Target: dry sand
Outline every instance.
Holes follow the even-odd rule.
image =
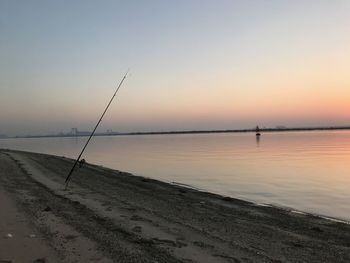
[[[0,196],[1,200],[0,235],[0,262],[160,262],[333,262],[350,262],[350,225],[310,215],[298,214],[272,207],[263,207],[247,202],[165,183],[89,164],[75,171],[69,190],[64,190],[64,180],[74,161],[63,157],[15,151],[1,150],[0,155]],[[12,239],[5,236],[9,233],[13,233]]]

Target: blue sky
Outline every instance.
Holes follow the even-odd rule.
[[[85,130],[91,128],[112,94],[116,85],[127,68],[131,68],[131,74],[107,115],[101,129],[112,129],[118,131],[246,128],[259,124],[263,126],[343,125],[349,123],[348,115],[350,94],[349,89],[350,80],[347,71],[350,55],[350,1],[0,1],[0,88],[1,94],[0,133],[16,134],[47,133],[66,131],[73,127]]]

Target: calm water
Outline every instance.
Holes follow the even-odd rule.
[[[169,182],[176,182],[190,185],[197,188],[230,196],[252,201],[294,208],[299,210],[347,220],[350,221],[350,131],[329,131],[325,132],[300,132],[264,133],[258,142],[253,133],[231,134],[170,135],[95,137],[87,149],[84,158],[89,162]],[[0,140],[0,148],[8,148],[39,152],[76,158],[87,137],[77,138],[6,139]]]

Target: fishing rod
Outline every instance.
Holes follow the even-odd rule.
[[[80,161],[80,159],[82,155],[90,141],[99,125],[108,109],[113,100],[123,83],[127,76],[129,72],[129,70],[128,70],[121,80],[116,90],[105,109],[102,114],[96,125],[93,130],[79,155],[65,180],[66,188],[68,187],[69,182],[74,170],[78,163],[84,163]]]

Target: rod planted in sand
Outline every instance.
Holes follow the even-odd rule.
[[[105,109],[97,123],[88,139],[79,155],[65,180],[66,188],[67,188],[71,177],[73,172],[75,168],[79,162],[81,157],[87,146],[94,134],[96,130],[103,118],[105,114],[113,100],[123,83],[127,76],[129,72],[129,70],[128,70],[121,80],[116,90]]]

